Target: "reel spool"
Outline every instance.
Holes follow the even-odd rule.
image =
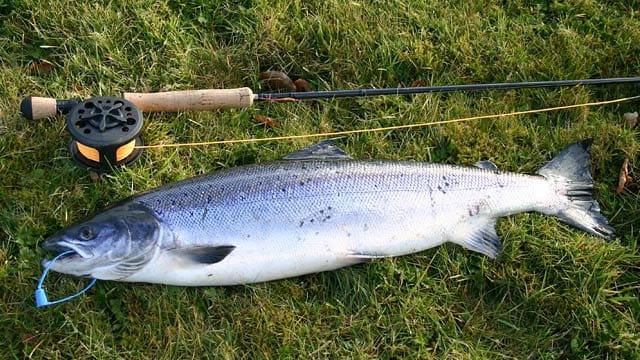
[[[139,135],[143,124],[142,112],[131,102],[122,98],[108,96],[91,98],[83,101],[73,107],[66,117],[67,121],[67,128],[73,139],[70,144],[70,150],[74,161],[82,167],[99,172],[110,172],[113,167],[127,165],[136,160],[142,154],[142,150],[134,147],[144,145]]]

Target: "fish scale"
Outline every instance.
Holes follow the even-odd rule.
[[[588,140],[569,146],[534,176],[498,171],[484,164],[483,168],[413,162],[369,161],[352,160],[330,142],[323,142],[290,155],[282,161],[227,169],[162,187],[132,198],[97,215],[92,219],[48,240],[44,246],[52,250],[78,249],[79,255],[64,258],[54,264],[53,270],[77,275],[81,273],[104,279],[177,285],[231,285],[266,281],[335,269],[376,258],[405,255],[434,247],[449,241],[494,258],[500,254],[501,242],[495,230],[496,218],[522,212],[533,211],[556,216],[563,221],[598,236],[611,239],[614,233],[591,196],[592,180],[588,168]],[[77,240],[82,228],[89,227],[95,239]],[[107,241],[100,239],[102,233],[109,234]]]
[[[159,218],[170,226],[187,228],[202,227],[211,235],[211,225],[220,225],[220,220],[241,216],[253,207],[249,204],[256,203],[265,222],[272,222],[283,216],[284,220],[305,219],[315,210],[307,208],[311,198],[315,198],[322,204],[333,204],[334,210],[347,203],[350,207],[353,202],[352,194],[360,195],[369,193],[376,195],[360,201],[371,208],[380,207],[380,196],[388,196],[397,201],[412,202],[414,196],[428,197],[428,201],[415,203],[425,213],[435,213],[435,202],[441,204],[440,198],[448,195],[448,203],[458,206],[456,200],[461,192],[472,192],[473,197],[486,198],[480,191],[494,192],[500,187],[497,178],[513,187],[517,185],[528,187],[530,183],[540,182],[539,178],[489,172],[480,169],[413,163],[395,163],[350,161],[346,163],[313,162],[296,164],[276,163],[265,167],[253,166],[196,178],[182,185],[178,193],[171,187],[146,194],[139,198],[140,202],[157,213]],[[286,206],[300,201],[306,204],[297,212]],[[268,207],[281,210],[265,212]],[[397,193],[395,198],[385,193]],[[229,220],[221,223],[233,224]],[[301,182],[298,178],[306,179]]]

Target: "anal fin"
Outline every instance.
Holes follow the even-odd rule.
[[[482,220],[476,220],[462,226],[460,230],[455,233],[452,237],[451,241],[464,247],[469,250],[483,254],[495,260],[500,255],[502,248],[502,243],[500,238],[495,231],[496,219],[484,219]]]

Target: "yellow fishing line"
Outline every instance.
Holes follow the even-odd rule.
[[[99,150],[88,146],[78,142],[75,143],[79,152],[86,158],[97,163],[100,163],[100,154]],[[116,150],[116,160],[119,162],[125,159],[132,154],[136,147],[135,148],[136,139],[134,139],[128,143],[121,146]]]
[[[401,125],[364,129],[359,129],[312,134],[294,135],[260,138],[236,139],[213,141],[184,143],[137,146],[134,148],[144,148],[149,149],[153,148],[174,147],[201,146],[210,145],[246,143],[287,140],[322,137],[330,137],[348,135],[368,132],[385,131],[438,125],[487,119],[539,113],[569,109],[581,107],[597,106],[623,102],[638,99],[640,99],[640,95],[636,96],[596,102],[569,105],[547,108],[514,112],[502,114],[497,114],[485,115],[423,123]]]

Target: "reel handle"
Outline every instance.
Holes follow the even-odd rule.
[[[46,118],[54,116],[57,114],[65,114],[71,111],[72,108],[82,101],[78,99],[58,100],[53,98],[37,97],[28,97],[23,99],[20,105],[20,109],[23,116],[30,120],[34,120]]]
[[[244,108],[250,107],[253,103],[254,95],[251,89],[247,87],[232,89],[215,89],[193,90],[163,92],[151,93],[123,93],[123,98],[134,103],[142,112],[167,112],[190,111],[197,111],[219,109]]]
[[[213,89],[177,91],[150,93],[123,93],[123,98],[133,103],[141,112],[163,112],[198,111],[219,109],[246,108],[252,106],[254,99],[254,95],[251,89],[247,87],[232,89]],[[82,101],[78,99],[63,100],[41,97],[28,97],[21,102],[20,109],[24,117],[31,120],[36,120],[54,116],[59,113],[66,114],[77,104]]]

